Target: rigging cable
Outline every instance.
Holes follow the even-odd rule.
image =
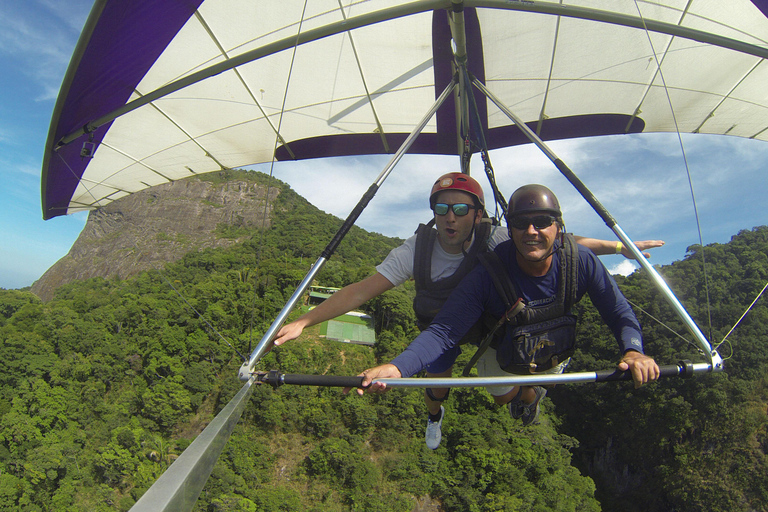
[[[695,348],[698,352],[703,354],[703,351],[692,341],[682,335],[676,331],[662,320],[656,317],[646,310],[639,305],[627,298],[627,302],[634,308],[639,310],[663,327],[672,333],[679,338]]]
[[[739,319],[723,338],[719,344],[714,347],[715,350],[717,350],[719,346],[723,344],[731,333],[745,317],[762,295],[768,287],[768,283],[767,283],[758,294],[757,296],[750,305],[745,311]]]
[[[481,121],[476,99],[472,90],[469,90],[470,110],[470,125],[467,137],[469,141],[474,143],[480,150],[485,172],[493,192],[495,205],[495,210],[494,217],[496,224],[500,225],[502,217],[506,214],[507,204],[497,185],[495,178],[495,172],[492,166],[489,155],[487,142]],[[471,84],[471,78],[465,65],[460,69],[466,76],[466,82]],[[472,141],[469,136],[470,129],[474,129],[477,139],[476,141]]]
[[[72,168],[67,161],[60,152],[56,151],[54,152],[64,164],[73,176],[74,177],[79,180],[80,183],[84,188],[88,195],[89,195],[93,198],[93,202],[88,205],[83,205],[87,207],[95,205],[101,206],[98,199],[94,195],[83,179]],[[67,214],[69,208],[67,206]]]
[[[688,181],[691,194],[700,247],[701,249],[702,266],[705,288],[709,334],[709,339],[712,340],[712,320],[711,309],[708,274],[701,227],[696,198],[689,165],[677,119],[662,68],[656,51],[644,18],[641,11],[637,0],[634,3],[645,30],[655,63],[657,71],[662,83],[664,92],[666,96],[670,111],[681,150]],[[684,11],[680,21],[684,18],[691,1],[689,1]],[[669,43],[670,45],[674,37],[673,35]]]
[[[272,182],[277,149],[282,139],[280,135],[289,86],[290,84],[297,51],[298,45],[307,8],[307,0],[305,0],[298,26],[297,33],[287,77],[277,127],[272,159],[270,164],[269,177],[267,185],[264,210],[256,263],[256,273],[254,283],[253,301],[251,311],[251,317],[249,329],[249,353],[251,352],[253,341],[253,326],[258,283],[261,267],[263,243],[269,204],[269,200],[270,186]],[[262,302],[262,320],[264,320],[266,312]]]

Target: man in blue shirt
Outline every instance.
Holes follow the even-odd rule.
[[[511,240],[501,244],[494,250],[506,269],[518,295],[526,305],[531,321],[546,320],[567,312],[557,306],[563,299],[557,285],[565,278],[560,260],[566,253],[560,249],[564,242],[564,226],[559,204],[553,193],[543,185],[525,185],[511,196],[507,213],[507,223]],[[453,347],[486,311],[498,319],[506,312],[505,302],[496,289],[488,269],[481,265],[475,268],[456,288],[430,326],[415,339],[406,350],[389,363],[364,371],[364,386],[379,378],[399,378],[414,375]],[[599,260],[589,249],[578,247],[578,281],[575,297],[578,301],[586,292],[617,339],[622,356],[619,370],[630,370],[636,387],[658,378],[659,369],[654,360],[643,354],[641,330],[635,315],[613,279]],[[524,387],[489,388],[497,404],[509,406],[512,417],[521,418],[526,425],[534,422],[538,414],[538,403],[547,391],[538,386]],[[482,375],[496,376],[503,372],[495,350],[490,349],[480,360],[477,371]],[[377,382],[368,388],[369,392],[382,392],[387,388],[385,384]],[[499,354],[505,351],[504,342],[510,343],[510,327],[505,339],[499,342]],[[559,372],[564,369],[567,359],[549,370]]]

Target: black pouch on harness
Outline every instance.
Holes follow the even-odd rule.
[[[576,317],[572,315],[566,315],[557,318],[527,325],[517,326],[509,326],[505,336],[496,349],[496,355],[497,361],[503,370],[515,374],[531,374],[545,371],[559,364],[573,354],[575,347],[575,339]]]

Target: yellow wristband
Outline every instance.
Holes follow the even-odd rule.
[[[623,247],[623,245],[621,241],[618,241],[616,245],[615,253],[617,254],[621,254]]]

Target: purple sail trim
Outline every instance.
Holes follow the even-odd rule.
[[[46,152],[52,152],[54,146],[61,138],[82,128],[89,122],[125,105],[138,84],[178,32],[194,13],[203,0],[192,0],[179,2],[148,0],[108,0],[100,13],[94,12],[98,20],[89,19],[87,25],[94,28],[81,55],[72,57],[78,60],[68,72],[74,77],[68,89],[60,92],[64,99],[55,130],[49,138]],[[45,219],[65,214],[70,200],[89,161],[80,157],[80,149],[89,136],[82,137],[59,150],[59,155],[48,153],[48,168],[43,170],[43,215]],[[100,127],[92,133],[93,141],[98,146],[112,123]],[[85,31],[81,37],[88,37]]]
[[[642,132],[645,126],[643,119],[621,114],[595,114],[547,119],[542,123],[541,136],[542,140],[555,140],[571,138]],[[288,143],[297,160],[336,156],[347,156],[369,154],[386,154],[379,134],[342,134],[307,138]],[[489,149],[525,144],[530,142],[516,126],[512,125],[487,130],[486,135]],[[436,154],[457,155],[456,145],[448,146],[439,142],[439,135],[432,133],[421,133],[411,147],[409,154]],[[387,138],[392,153],[405,140],[408,134],[402,133],[388,133]],[[291,160],[292,158],[286,149],[280,146],[275,153],[277,160]],[[528,123],[530,129],[535,130],[537,123]],[[626,129],[629,121],[633,121],[630,128]]]
[[[752,0],[753,4],[766,16],[768,16],[768,0]]]
[[[453,55],[451,33],[447,11],[441,10],[433,12],[432,27],[432,40],[436,99],[451,82],[453,74]],[[455,101],[454,95],[450,95],[438,110],[436,117],[437,126],[436,147],[428,153],[445,154],[458,154],[457,135],[461,133],[457,125]],[[465,8],[463,12],[465,23],[465,33],[467,53],[467,67],[469,72],[482,83],[485,83],[485,62],[479,21],[475,8]],[[476,126],[476,120],[472,120],[470,135],[476,136],[479,127],[483,133],[487,133],[487,104],[483,95],[474,87],[470,86],[478,111],[481,127]]]

